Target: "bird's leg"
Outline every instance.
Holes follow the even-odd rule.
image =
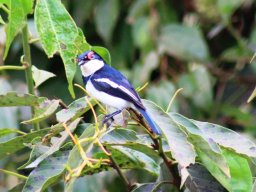
[[[110,114],[104,116],[102,121],[102,125],[106,124],[107,127],[109,127],[114,120],[114,118],[113,117],[118,114],[122,112],[122,110],[118,110]],[[109,124],[108,121],[111,120],[111,121]]]

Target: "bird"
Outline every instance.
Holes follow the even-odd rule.
[[[100,102],[108,106],[112,107],[116,109],[116,111],[110,114],[106,115],[103,119],[103,124],[109,121],[111,118],[113,122],[113,117],[128,108],[132,108],[138,111],[144,118],[154,134],[161,135],[161,132],[152,118],[151,118],[142,102],[140,97],[132,85],[124,75],[114,68],[108,65],[102,57],[95,51],[90,50],[78,55],[76,59],[81,71],[84,84],[87,91]]]

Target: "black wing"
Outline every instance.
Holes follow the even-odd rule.
[[[106,93],[113,96],[123,99],[132,103],[137,107],[142,108],[140,109],[145,109],[145,108],[141,102],[141,100],[139,96],[133,87],[130,83],[120,72],[113,68],[107,65],[104,65],[104,67],[92,75],[90,79],[94,87],[98,90]]]

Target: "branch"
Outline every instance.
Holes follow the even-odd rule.
[[[154,143],[153,148],[158,151],[160,157],[161,157],[168,168],[169,172],[172,174],[173,178],[173,184],[179,189],[181,181],[180,177],[176,170],[175,171],[174,163],[172,160],[167,157],[163,150],[162,145],[162,141],[160,137],[155,137],[155,135],[153,135],[151,129],[145,122],[142,116],[135,110],[131,108],[129,108],[128,111],[130,111],[135,114],[136,118],[134,120],[136,121],[144,127],[147,131],[149,135]]]
[[[110,160],[112,163],[113,168],[117,171],[118,174],[121,178],[126,187],[127,191],[131,191],[132,190],[132,186],[128,180],[122,172],[120,167],[119,166],[115,161],[113,157],[110,155],[108,156]],[[108,147],[104,146],[105,150],[106,151],[110,154],[111,154],[107,148]]]

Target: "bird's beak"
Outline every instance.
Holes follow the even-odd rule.
[[[78,65],[80,66],[84,64],[84,61],[82,60],[80,61],[78,61]]]

